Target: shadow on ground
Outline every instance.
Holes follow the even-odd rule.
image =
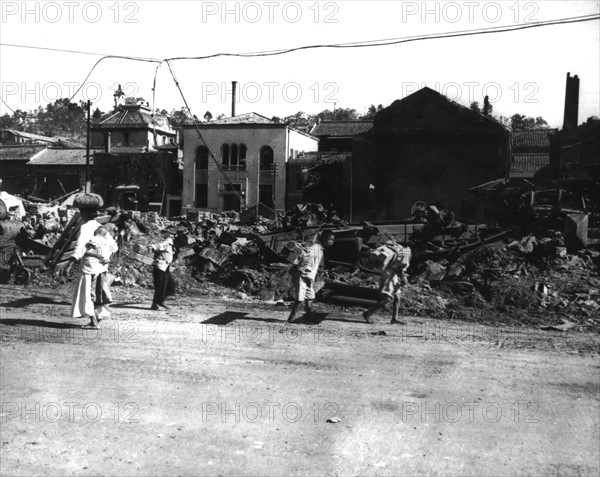
[[[21,308],[32,305],[37,304],[67,305],[71,305],[70,301],[51,299],[53,298],[34,296],[36,297],[31,297],[18,299],[13,301],[0,304],[0,307]]]

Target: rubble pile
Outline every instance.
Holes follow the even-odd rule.
[[[376,225],[348,226],[339,220],[336,214],[317,204],[307,204],[291,210],[285,217],[230,213],[166,219],[153,212],[105,210],[110,216],[107,225],[119,238],[120,249],[109,270],[115,277],[114,286],[123,286],[132,291],[152,288],[152,254],[149,247],[160,240],[160,232],[165,228],[173,233],[177,254],[171,268],[175,293],[260,300],[267,302],[292,300],[292,286],[289,271],[290,264],[281,254],[281,244],[291,240],[306,240],[322,227],[333,228],[341,239],[323,278],[317,285],[320,299],[344,306],[368,306],[377,300],[378,275],[365,268],[361,258],[389,236],[378,231]],[[409,284],[404,288],[401,309],[404,315],[462,319],[480,322],[531,325],[558,323],[567,318],[578,325],[600,330],[600,290],[597,215],[590,216],[589,245],[585,248],[573,249],[564,237],[564,223],[556,220],[553,227],[546,215],[543,227],[530,227],[524,236],[519,235],[523,229],[505,230],[501,235],[492,230],[477,230],[478,236],[451,218],[446,225],[436,214],[435,229],[422,228],[412,238],[413,261],[409,270]],[[24,218],[19,245],[24,255],[39,253],[53,245],[74,213],[73,209],[60,207],[44,209],[39,206]],[[34,287],[53,287],[70,284],[75,270],[56,269],[45,272],[40,267],[34,275]],[[460,235],[447,232],[459,228]]]
[[[425,282],[434,287],[444,297],[450,299],[446,306],[446,314],[454,317],[478,319],[487,312],[495,319],[502,316],[521,323],[534,323],[540,320],[569,318],[583,325],[600,326],[600,303],[599,252],[589,249],[568,253],[560,232],[551,232],[549,237],[526,236],[519,241],[499,242],[484,245],[463,255],[452,263],[438,262],[424,262],[415,270],[414,279],[416,284]]]
[[[287,225],[295,227],[305,227],[318,226],[323,224],[338,225],[344,223],[339,217],[334,209],[330,208],[326,208],[321,204],[308,203],[304,204],[298,204],[295,208],[288,211],[284,220],[284,225]]]

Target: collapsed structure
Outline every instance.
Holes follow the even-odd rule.
[[[94,128],[93,146],[104,149],[95,153],[95,187],[109,206],[98,220],[112,228],[120,239],[120,255],[112,267],[125,286],[151,286],[146,268],[152,261],[144,252],[163,227],[174,231],[179,254],[175,265],[181,291],[194,289],[198,282],[219,284],[268,301],[289,297],[288,264],[280,252],[289,240],[308,241],[323,227],[335,230],[336,242],[326,255],[329,276],[321,288],[320,299],[347,305],[369,306],[375,300],[376,276],[366,260],[375,247],[390,240],[411,246],[413,258],[402,305],[405,313],[484,320],[520,319],[519,323],[568,317],[582,326],[597,327],[600,302],[598,267],[600,236],[600,120],[592,118],[577,127],[578,78],[567,75],[564,128],[511,135],[502,125],[425,88],[381,110],[372,121],[319,125],[312,130],[322,141],[305,132],[252,113],[196,125],[185,124],[182,138],[159,116],[135,99]],[[73,202],[79,191],[48,202],[33,198],[22,201],[27,212],[18,214],[14,204],[0,201],[0,279],[19,283],[63,281],[69,275],[68,260],[80,221]],[[65,152],[37,147],[31,168],[59,179]],[[5,164],[15,162],[14,177],[23,179],[23,159],[8,147],[2,176],[13,177]],[[82,149],[69,149],[72,170],[81,175]]]
[[[422,202],[413,207],[414,215],[408,220],[390,224],[347,224],[320,204],[302,204],[287,212],[283,229],[276,220],[253,215],[246,218],[234,213],[189,218],[185,216],[169,220],[153,212],[126,211],[112,208],[104,210],[97,220],[113,230],[120,243],[119,256],[114,258],[111,270],[117,278],[115,282],[131,289],[151,288],[151,259],[148,249],[165,227],[174,233],[177,255],[173,267],[179,293],[195,293],[208,286],[224,287],[242,298],[271,302],[290,299],[291,283],[287,271],[290,265],[282,253],[289,240],[310,241],[323,228],[333,229],[337,241],[326,254],[326,274],[318,285],[318,299],[344,306],[370,306],[378,299],[376,291],[378,275],[369,262],[370,253],[381,244],[391,240],[409,244],[414,258],[408,273],[410,282],[404,289],[401,310],[403,314],[466,319],[474,322],[536,324],[560,324],[564,318],[580,327],[599,328],[598,311],[600,307],[600,226],[598,212],[589,214],[585,246],[572,238],[584,237],[565,220],[565,212],[558,207],[546,208],[534,220],[530,210],[526,226],[517,222],[500,227],[461,222],[448,212]],[[27,204],[27,216],[21,220],[11,248],[3,248],[0,272],[2,280],[23,283],[33,280],[37,286],[51,286],[69,281],[73,273],[68,261],[80,219],[76,209],[58,206],[44,210],[40,205]]]

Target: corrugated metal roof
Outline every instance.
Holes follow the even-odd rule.
[[[530,178],[534,176],[540,169],[549,164],[549,153],[515,153],[513,157],[510,170],[510,177],[519,177]]]
[[[312,135],[320,137],[324,136],[335,137],[341,137],[356,136],[370,130],[373,125],[373,121],[367,120],[355,120],[351,121],[324,121],[314,126],[311,132]]]
[[[60,165],[86,165],[86,148],[81,149],[49,148],[41,151],[30,160],[27,165],[35,166]]]

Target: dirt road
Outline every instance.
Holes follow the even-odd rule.
[[[331,308],[315,322],[285,325],[286,308],[234,300],[206,303],[204,299],[178,298],[170,311],[154,312],[117,289],[112,319],[102,321],[100,331],[79,329],[80,321],[68,319],[69,302],[57,292],[34,293],[15,287],[1,287],[0,325],[1,351],[0,382],[1,392],[0,475],[498,475],[598,475],[600,471],[600,431],[599,336],[591,335],[477,326],[410,317],[406,326],[389,325],[385,316],[372,326],[362,323],[356,310]]]

